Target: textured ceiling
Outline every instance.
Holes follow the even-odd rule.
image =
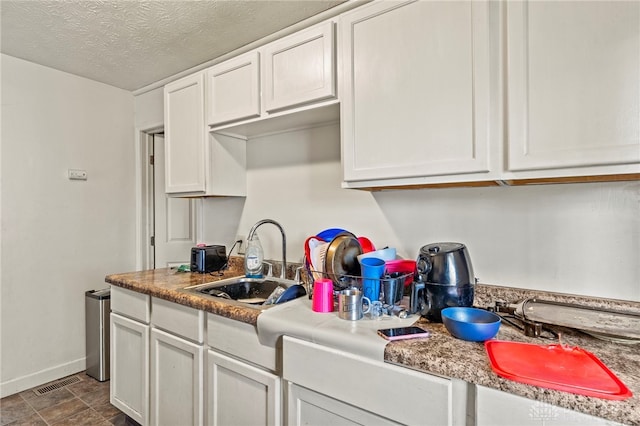
[[[346,1],[344,0],[295,0],[282,1],[260,0],[247,1],[239,0],[178,1],[100,0],[0,0],[1,51],[6,54],[128,90],[136,90],[185,70],[204,63]]]

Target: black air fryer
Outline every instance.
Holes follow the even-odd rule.
[[[465,245],[458,243],[446,242],[426,245],[421,248],[417,259],[416,272],[412,285],[411,300],[411,312],[420,314],[432,322],[442,322],[441,311],[447,307],[469,307],[473,305],[475,280],[472,264]]]

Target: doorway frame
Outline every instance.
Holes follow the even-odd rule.
[[[154,256],[153,249],[150,243],[151,238],[154,233],[153,181],[153,169],[149,161],[150,156],[152,152],[154,134],[164,133],[164,123],[159,123],[136,131],[136,270],[148,270],[154,268]]]

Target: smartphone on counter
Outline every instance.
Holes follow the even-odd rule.
[[[387,340],[393,341],[394,340],[398,340],[416,338],[421,338],[430,337],[429,331],[423,329],[415,326],[411,326],[407,327],[393,328],[385,329],[381,329],[377,330],[378,334]]]

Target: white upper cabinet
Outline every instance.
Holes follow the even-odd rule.
[[[640,1],[507,1],[506,6],[508,154],[507,170],[513,172],[544,171],[530,176],[589,175],[619,173],[640,173],[640,151]]]
[[[168,84],[164,87],[165,123],[165,189],[167,193],[196,192],[205,192],[205,150],[204,95],[204,73],[197,73]]]
[[[488,180],[490,168],[489,140],[491,136],[491,52],[489,28],[490,4],[484,1],[454,1],[450,2],[411,1],[407,2],[374,2],[341,15],[338,34],[342,70],[340,83],[343,175],[346,187],[380,186],[407,182],[418,183],[442,180],[442,176],[474,174],[468,180]]]
[[[213,132],[247,139],[265,134],[306,127],[310,125],[337,121],[339,117],[338,101],[336,96],[335,21],[329,20],[279,39],[240,56],[214,66],[207,70],[207,122]]]
[[[269,44],[264,49],[263,73],[264,81],[264,97],[265,111],[270,112],[325,99],[335,97],[334,28],[333,22],[326,22],[320,25],[299,32]]]
[[[208,124],[212,126],[232,121],[256,117],[260,115],[260,101],[259,54],[256,50],[242,55],[209,68],[206,72],[208,109],[207,116]]]
[[[246,141],[224,135],[211,135],[205,123],[204,71],[167,84],[164,89],[165,119],[165,192],[173,196],[246,196]]]

